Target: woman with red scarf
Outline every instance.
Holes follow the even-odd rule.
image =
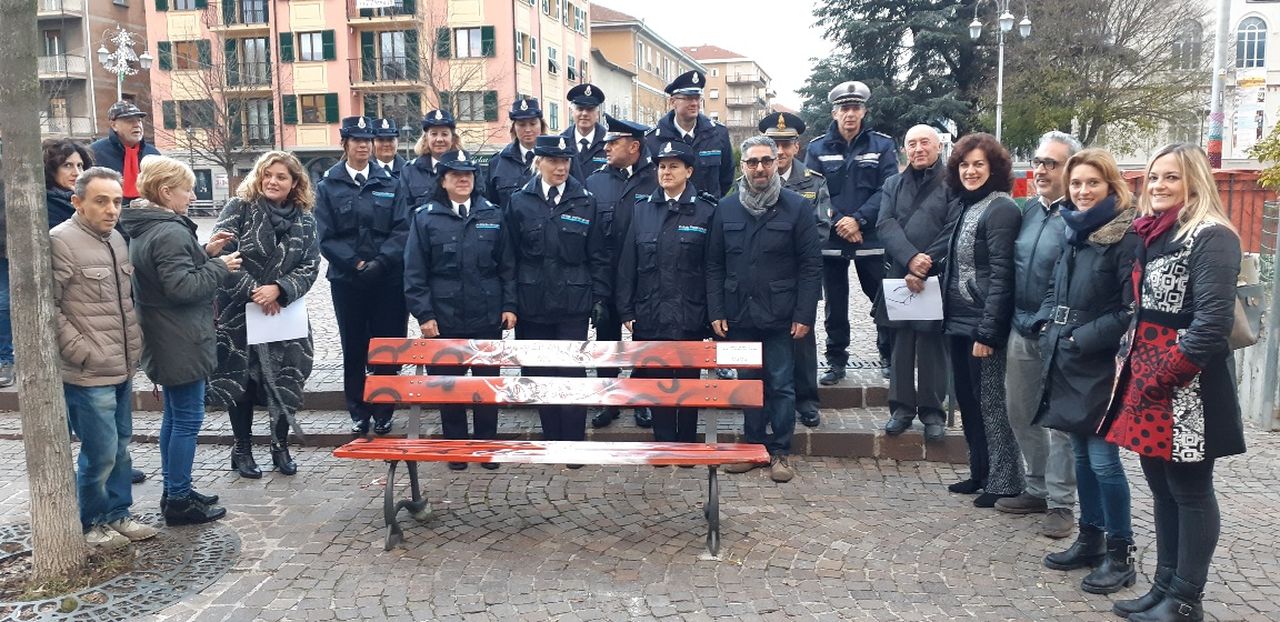
[[[1198,146],[1176,143],[1161,150],[1150,163],[1134,229],[1143,239],[1133,274],[1136,305],[1134,318],[1117,355],[1119,375],[1107,418],[1100,427],[1109,442],[1138,453],[1153,498],[1158,567],[1149,593],[1137,599],[1117,602],[1113,611],[1136,622],[1203,620],[1202,596],[1221,521],[1212,481],[1215,459],[1245,452],[1241,415],[1236,393],[1234,367],[1227,339],[1233,325],[1236,285],[1241,259],[1240,240],[1222,209],[1207,157]]]

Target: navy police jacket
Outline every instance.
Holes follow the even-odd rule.
[[[632,168],[630,178],[624,171],[606,165],[590,175],[584,187],[597,198],[597,205],[608,241],[611,259],[616,270],[625,235],[632,221],[634,208],[638,202],[646,200],[658,185],[656,179],[656,166],[642,147],[641,157]]]
[[[437,171],[432,158],[429,154],[417,157],[405,166],[399,176],[398,191],[403,197],[411,213],[430,202],[433,196],[439,188]],[[475,188],[483,188],[477,177]]]
[[[690,182],[700,190],[721,198],[732,188],[736,170],[732,145],[726,128],[703,115],[699,115],[692,142],[686,141],[674,123],[674,110],[660,119],[655,129],[645,136],[650,153],[659,153],[666,142],[676,141],[687,142],[697,154],[697,164]]]
[[[578,181],[585,183],[588,178],[596,171],[607,164],[604,139],[605,131],[601,125],[597,124],[591,138],[591,144],[585,152],[579,150],[581,146],[577,143],[576,126],[572,125],[561,133],[576,151],[573,174]]]
[[[502,312],[516,312],[515,261],[513,245],[507,237],[501,211],[477,193],[472,195],[467,217],[461,218],[447,202],[429,201],[414,212],[404,256],[404,289],[408,309],[420,324],[435,319],[443,336],[461,336],[490,334],[500,329]]]
[[[698,190],[690,183],[675,204],[667,204],[664,190],[660,188],[634,206],[634,216],[629,232],[624,236],[616,283],[616,297],[621,322],[635,321],[634,334],[637,339],[664,339],[677,340],[709,336],[709,318],[707,308],[707,252],[709,236],[716,205],[698,194]]]
[[[505,207],[513,194],[519,190],[535,176],[528,165],[523,160],[518,142],[513,141],[504,147],[490,162],[485,195],[490,202],[500,207]]]
[[[839,237],[833,226],[825,248],[849,256],[860,251],[884,249],[875,231],[880,205],[881,188],[887,179],[898,173],[897,147],[889,136],[865,128],[850,142],[846,143],[838,130],[838,123],[833,121],[825,135],[808,144],[805,166],[822,174],[826,179],[834,214],[832,218],[833,225],[844,217],[853,217],[858,222],[864,238],[862,244],[853,244]]]
[[[512,195],[505,210],[507,233],[515,245],[517,281],[517,310],[522,320],[551,324],[588,317],[594,303],[607,301],[611,295],[612,279],[608,248],[595,197],[570,175],[566,180],[564,194],[555,206],[550,205],[543,194],[541,177],[536,177]]]
[[[742,206],[740,194],[733,194],[720,202],[713,220],[708,252],[707,273],[708,307],[711,320],[727,320],[731,331],[735,325],[764,330],[789,328],[793,322],[813,327],[821,286],[821,250],[811,203],[800,195],[783,188],[775,205],[757,219]]]
[[[399,180],[408,162],[405,158],[397,153],[392,162],[392,166],[388,167],[379,160],[379,164],[383,164],[384,169],[386,169],[388,174],[394,179]]]
[[[315,213],[321,254],[330,262],[326,278],[336,281],[372,283],[390,279],[399,282],[409,222],[407,205],[396,191],[397,183],[375,160],[371,159],[369,177],[363,186],[358,185],[347,172],[345,159],[327,171],[324,178],[317,184]],[[365,270],[356,270],[359,260],[367,263]]]

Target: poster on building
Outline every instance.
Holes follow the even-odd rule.
[[[1232,115],[1230,119],[1232,140],[1231,158],[1249,158],[1248,151],[1262,138],[1265,120],[1264,113],[1266,77],[1263,70],[1238,73],[1234,91]]]
[[[400,3],[395,0],[356,0],[356,8],[361,10],[366,9],[390,8]]]

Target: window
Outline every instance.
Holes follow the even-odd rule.
[[[528,35],[527,35],[516,30],[514,44],[515,58],[518,62],[524,62],[526,55],[526,49],[528,42]]]
[[[455,44],[454,49],[454,57],[463,58],[494,57],[496,53],[494,27],[489,26],[457,29],[454,33]]]
[[[547,52],[547,70],[550,75],[559,75],[560,67],[558,57],[558,52],[557,48],[548,45]]]
[[[177,101],[180,128],[208,128],[214,126],[215,116],[215,108],[212,100]]]
[[[325,60],[323,40],[323,32],[305,32],[298,34],[299,61],[321,61]]]
[[[406,31],[387,31],[378,33],[379,51],[379,65],[382,70],[380,78],[394,80],[408,78],[409,57],[406,50]]]
[[[571,25],[572,19],[573,5],[566,0],[562,0],[562,10],[560,16],[562,24],[567,27]]]
[[[240,10],[241,23],[247,24],[260,23],[265,23],[267,20],[267,13],[266,0],[240,0]]]
[[[227,103],[228,123],[232,141],[235,145],[256,146],[268,146],[274,143],[273,101],[267,97],[262,99],[232,100]]]
[[[229,76],[229,82],[233,85],[269,85],[271,80],[270,75],[270,60],[266,37],[227,40],[229,54],[227,61],[229,73],[238,70],[238,79]]]
[[[715,100],[719,99],[719,89],[710,89],[708,92],[708,99]]]
[[[541,0],[541,7],[543,15],[550,15],[550,8],[551,0]]]
[[[1242,21],[1237,29],[1236,68],[1261,68],[1265,66],[1266,25],[1259,17],[1249,17]]]
[[[712,77],[719,77],[719,72],[718,68],[714,68],[710,70],[711,76]]]
[[[419,125],[421,117],[421,94],[412,92],[402,92],[398,93],[389,93],[369,94],[364,96],[364,112],[366,116],[386,118],[395,120],[403,136],[409,140],[416,140],[421,131]]]
[[[484,92],[457,92],[452,95],[457,105],[457,120],[462,121],[485,121],[485,109]]]
[[[554,132],[559,131],[561,126],[560,117],[559,104],[555,102],[549,103],[549,113],[548,115],[549,129]]]
[[[172,43],[173,69],[178,70],[197,70],[201,68],[200,62],[208,56],[202,49],[207,45],[207,41],[176,41]]]
[[[516,31],[515,55],[517,61],[531,65],[537,65],[537,39],[526,34]]]
[[[588,72],[588,63],[585,59],[579,61],[579,79],[584,82],[589,81]]]
[[[44,43],[43,54],[46,56],[59,56],[65,53],[65,44],[60,30],[45,30],[43,33],[43,45]]]
[[[576,61],[574,56],[570,54],[571,55],[567,55],[566,64],[566,76],[568,81],[572,82],[576,82],[578,78],[577,71]]]
[[[196,0],[174,0],[173,5],[173,10],[197,10]]]
[[[330,116],[327,111],[325,95],[298,95],[298,106],[302,123],[325,123]]]
[[[562,11],[562,4],[563,0],[551,0],[551,4],[550,11],[548,14],[552,19],[556,20],[560,19]]]
[[[573,12],[573,29],[579,33],[586,34],[586,12],[585,10],[574,7]]]

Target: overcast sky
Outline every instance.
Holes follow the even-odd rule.
[[[815,0],[798,0],[791,2],[768,0],[603,0],[596,3],[641,18],[652,29],[675,46],[716,45],[755,60],[772,79],[778,102],[799,110],[801,99],[795,92],[806,83],[812,66],[811,57],[823,58],[833,49],[813,24],[812,8]]]

